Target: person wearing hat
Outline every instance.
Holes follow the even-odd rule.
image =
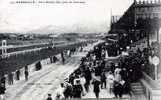
[[[67,98],[72,98],[73,94],[73,87],[71,83],[68,82],[70,81],[65,81],[64,84],[65,84],[64,97]]]
[[[76,98],[81,98],[83,90],[83,88],[80,82],[80,80],[76,80],[76,83],[73,88],[73,97]]]

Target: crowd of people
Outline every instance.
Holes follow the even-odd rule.
[[[94,47],[94,49],[89,52],[86,56],[81,59],[81,63],[78,69],[75,70],[69,77],[70,78],[65,79],[63,83],[61,83],[60,87],[56,93],[56,97],[57,99],[68,98],[81,98],[87,94],[89,92],[93,91],[93,94],[94,92],[96,98],[99,98],[99,96],[101,89],[106,89],[108,94],[113,94],[115,98],[121,98],[123,94],[128,94],[131,98],[132,96],[132,92],[130,83],[132,82],[136,82],[141,78],[142,74],[141,69],[142,71],[142,65],[144,65],[144,61],[140,60],[142,56],[142,52],[138,49],[136,53],[132,52],[127,56],[120,56],[117,60],[116,62],[110,62],[106,59],[107,53],[106,54],[107,49],[106,46],[105,46],[101,44]]]
[[[2,73],[1,77],[0,78],[0,100],[4,100],[4,96],[6,91],[6,85],[8,81],[8,85],[13,85],[15,81],[19,81],[23,79],[21,79],[22,77],[20,76],[24,75],[25,82],[26,81],[28,81],[29,77],[29,69],[27,65],[24,67],[24,71],[23,72],[18,69],[14,72],[11,72],[6,75],[7,74]],[[65,62],[65,54],[68,54],[69,57],[75,53],[76,52],[76,48],[73,49],[69,50],[66,50],[61,53],[61,59],[60,59],[63,65]],[[41,61],[37,61],[35,64],[35,71],[38,71],[42,69],[42,66]],[[55,63],[60,60],[55,56],[51,56],[53,57],[50,57],[50,61],[51,63]],[[48,96],[51,97],[50,93]],[[82,49],[84,47],[81,47],[81,51]],[[68,53],[66,52],[69,51]]]
[[[13,85],[15,81],[19,81],[23,79],[22,78],[21,76],[24,76],[25,81],[28,81],[30,73],[28,66],[29,65],[26,65],[23,70],[22,72],[21,69],[18,69],[13,72],[3,73],[5,72],[0,73],[0,100],[4,100],[4,94],[5,96],[7,81],[8,83],[8,85]],[[87,46],[87,43],[85,42],[80,44],[79,45],[79,46],[68,48],[68,50],[64,50],[61,54],[60,52],[61,56],[61,60],[62,64],[65,64],[66,60],[65,58],[65,54],[68,54],[69,57],[75,53],[78,48],[80,48],[80,51],[82,51],[83,46]],[[42,66],[41,61],[37,61],[36,63],[35,61],[35,71],[38,71],[42,69]],[[60,60],[55,56],[50,56],[50,63],[55,63]],[[89,43],[93,43],[95,41],[88,41]],[[50,98],[52,99],[50,94],[47,96],[49,96],[49,100],[50,100]]]
[[[101,89],[103,89],[107,90],[107,93],[112,95],[116,98],[122,98],[123,94],[127,94],[131,97],[132,96],[132,92],[130,84],[131,82],[135,82],[139,80],[142,76],[142,66],[145,66],[145,51],[142,52],[142,51],[138,49],[137,52],[129,52],[129,55],[123,56],[118,57],[116,61],[108,61],[107,56],[113,54],[110,54],[112,51],[108,53],[108,47],[103,44],[98,44],[92,49],[94,50],[89,51],[86,56],[81,59],[81,62],[79,66],[74,72],[70,74],[68,78],[64,79],[64,82],[61,83],[59,87],[56,91],[56,99],[71,98],[82,98],[82,97],[87,95],[90,91],[94,93],[96,98],[99,98]],[[0,91],[0,95],[2,99],[5,92],[5,81],[6,79],[2,77],[1,80]],[[28,67],[27,69],[26,67],[24,72],[26,81],[28,80],[28,74],[29,76]],[[13,83],[13,75],[8,75],[9,83],[11,86]],[[20,71],[18,70],[17,69],[16,74],[17,80],[20,80]],[[64,64],[65,60],[64,55],[65,54],[61,53],[62,63]],[[52,100],[51,94],[48,94],[48,96],[47,100]],[[51,61],[56,62],[57,58],[53,57]],[[70,55],[77,50],[71,50],[69,54]],[[40,64],[37,64],[38,71],[40,68],[41,70],[41,68]],[[115,56],[118,56],[119,53],[115,53]],[[82,52],[82,47],[81,50]]]
[[[24,73],[21,72],[19,69],[14,72],[10,72],[7,77],[4,73],[1,75],[0,82],[2,85],[3,83],[5,87],[6,86],[6,82],[8,82],[9,85],[13,85],[15,80],[19,81],[20,80],[22,79],[20,77],[22,74],[24,74],[26,82],[28,79],[29,75],[28,66],[25,66],[24,71]],[[7,81],[7,79],[8,79],[8,80]]]

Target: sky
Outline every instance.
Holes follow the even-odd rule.
[[[111,10],[113,15],[122,15],[128,8],[133,2],[133,0],[17,0],[18,1],[29,1],[27,2],[35,1],[36,3],[15,3],[16,0],[5,0],[0,0],[0,32],[8,32],[29,33],[67,33],[71,32],[82,33],[102,33],[107,32],[109,28],[110,22]],[[70,1],[75,1],[80,2],[82,3],[70,3],[68,2]],[[53,3],[38,3],[39,2],[46,2],[44,1],[49,1]],[[55,3],[53,2],[59,1],[60,3]],[[64,1],[65,1],[69,3],[62,3]]]

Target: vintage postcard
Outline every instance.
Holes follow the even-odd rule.
[[[72,100],[79,100],[83,99],[88,100],[150,100],[161,100],[161,20],[161,0],[0,0],[0,100]]]

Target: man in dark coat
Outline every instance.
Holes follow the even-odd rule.
[[[127,68],[122,68],[121,72],[120,73],[123,80],[127,81],[128,79],[128,73],[126,69]]]
[[[80,80],[77,80],[76,83],[73,88],[73,97],[76,98],[81,98],[82,92],[83,92],[83,88],[81,84],[80,85]]]
[[[69,83],[67,83],[67,85],[64,91],[64,94],[65,98],[70,98],[68,97],[72,98],[73,93],[72,95],[73,89],[73,88],[71,84]]]
[[[53,62],[54,64],[57,60],[58,62],[58,58],[55,56],[53,56]]]
[[[100,85],[100,81],[95,79],[92,83],[94,86],[93,92],[95,93],[96,98],[99,98],[99,94],[100,90],[99,85]]]
[[[42,65],[40,61],[38,61],[35,66],[37,68],[35,70],[37,71],[41,69],[42,67]],[[28,68],[26,69],[25,67],[25,70],[28,70]]]
[[[19,80],[20,80],[20,71],[18,69],[16,72],[16,79]]]
[[[28,70],[25,70],[24,75],[25,73],[25,80],[27,81],[28,80],[28,76],[29,74]]]
[[[126,81],[125,80],[125,84],[123,86],[123,93],[125,94],[129,94],[130,97],[132,97],[131,89],[130,82]]]
[[[102,70],[100,66],[96,66],[98,67],[95,67],[95,76],[101,76]]]
[[[104,70],[101,74],[101,87],[103,90],[103,84],[105,89],[106,87],[106,77],[105,72]]]
[[[123,91],[122,92],[123,88],[122,86],[118,81],[114,81],[114,90],[113,91],[116,98],[118,98],[118,95],[121,99],[122,95]]]
[[[50,57],[51,64],[52,63],[56,63],[54,62],[58,61],[58,58],[55,56],[54,56]]]
[[[88,67],[85,71],[85,78],[86,80],[85,87],[87,93],[89,89],[90,82],[92,78],[91,72],[89,68]]]
[[[61,56],[62,62],[64,65],[65,61],[64,54],[62,51]]]

